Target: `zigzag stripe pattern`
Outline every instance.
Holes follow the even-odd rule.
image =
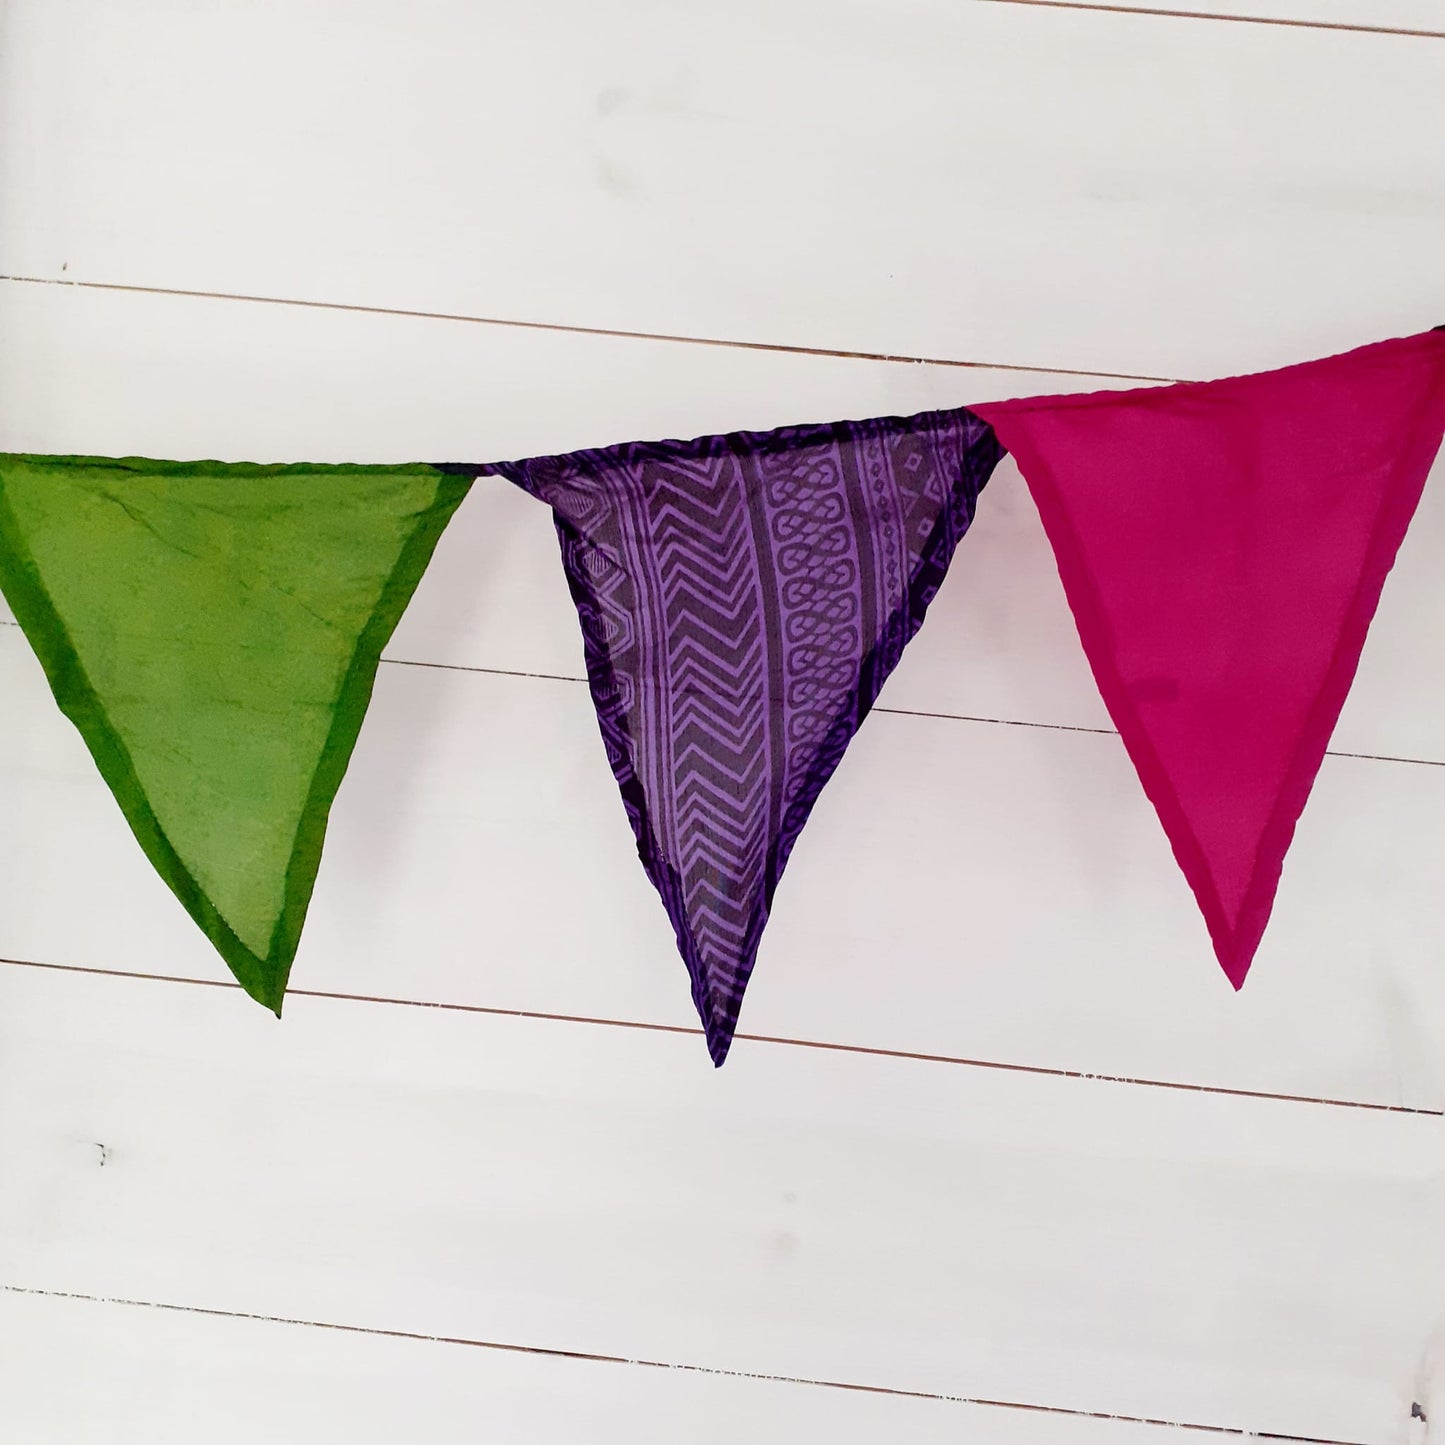
[[[603,739],[647,873],[661,895],[692,981],[693,995],[715,1063],[725,1060],[778,880],[817,798],[927,611],[1001,451],[989,425],[965,409],[913,416],[606,448],[490,466],[553,507],[568,582],[582,626],[590,685]]]

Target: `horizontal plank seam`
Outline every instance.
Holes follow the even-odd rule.
[[[1063,367],[925,357],[641,331],[350,303],[203,290],[19,275],[0,275],[0,282],[134,294],[249,303],[349,313],[454,322],[548,332],[828,358],[984,370],[995,370],[1170,384],[1174,378]]]
[[[1118,736],[1117,729],[916,709],[899,708],[875,705],[872,711],[888,715],[916,717],[991,725],[1114,737]],[[579,676],[408,659],[382,657],[381,664],[497,676],[580,684],[587,680]],[[1445,760],[1328,749],[1325,756],[1417,766],[1445,767]],[[0,617],[0,625],[18,627],[18,622]]]
[[[1374,25],[1361,22],[1336,22],[1236,13],[1217,13],[1134,5],[1101,3],[1101,0],[975,0],[975,3],[992,3],[1121,15],[1251,24],[1290,28],[1388,35],[1415,38],[1445,38],[1445,31]]]
[[[872,711],[885,714],[1003,726],[1117,737],[1117,729],[1044,722],[875,705]],[[407,659],[382,657],[382,664],[499,676],[582,684],[587,680],[579,676]],[[1445,768],[1445,760],[1427,759],[1330,749],[1325,756],[1353,759]]]
[[[876,705],[872,711],[895,716],[907,716],[993,725],[1118,737],[1117,729],[916,709],[898,708]],[[587,680],[579,676],[426,661],[385,657],[380,660],[385,665],[404,666],[489,675],[582,684]],[[1445,767],[1445,760],[1329,749],[1325,756],[1419,766]],[[0,625],[18,627],[18,623],[11,619],[0,618]]]
[[[1173,1421],[1161,1418],[960,1395],[821,1378],[781,1374],[464,1337],[167,1302],[6,1284],[0,1289],[9,1294],[255,1322],[422,1343],[464,1347],[501,1353],[524,1354],[577,1362],[627,1366],[943,1403],[1189,1430],[1216,1435],[1285,1442],[1291,1445],[1365,1445],[1358,1441],[1254,1430],[1243,1427]]]
[[[1266,1101],[1353,1109],[1436,1118],[1445,1117],[1445,1109],[1199,1084],[947,1055],[942,1054],[738,1031],[734,1041],[931,1064],[948,1065],[1092,1083],[1129,1086]],[[287,997],[432,1010],[496,1017],[701,1037],[702,1029],[692,1026],[410,998],[369,995],[294,987],[287,990]],[[210,979],[15,958],[0,957],[0,965],[95,977],[238,990],[240,985],[229,979]]]

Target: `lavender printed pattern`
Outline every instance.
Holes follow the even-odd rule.
[[[505,475],[553,508],[568,583],[581,620],[590,685],[606,750],[648,873],[671,919],[715,1064],[726,1058],[778,880],[821,789],[919,626],[973,517],[976,500],[1002,453],[990,426],[965,408],[917,415],[614,447],[466,469]]]

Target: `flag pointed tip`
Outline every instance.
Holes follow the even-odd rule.
[[[279,1018],[282,1014],[289,966],[279,977],[265,967],[264,961],[248,955],[238,959],[233,948],[220,948],[222,957],[248,997]]]
[[[1222,912],[1217,898],[1206,885],[1201,887],[1192,869],[1185,865],[1184,870],[1206,922],[1217,963],[1234,991],[1242,990],[1267,925],[1270,910],[1267,906],[1262,913],[1251,910],[1237,924],[1233,924]],[[1274,871],[1275,884],[1267,890],[1271,905],[1279,874],[1277,867]],[[1251,884],[1251,895],[1263,889],[1256,877]]]
[[[684,925],[679,934],[679,948],[692,978],[693,1001],[703,1027],[705,1041],[715,1068],[721,1068],[728,1056],[736,1029],[742,991],[746,988],[755,957],[737,961],[735,977],[739,991],[739,1003],[730,1010],[715,994],[705,965],[700,958],[690,927],[684,918]]]
[[[1223,972],[1236,993],[1242,990],[1252,963],[1252,957],[1242,958],[1225,953],[1219,953],[1218,956]]]

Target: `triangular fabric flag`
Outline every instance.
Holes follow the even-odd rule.
[[[1125,392],[1036,398],[979,406],[1019,465],[1039,508],[1095,680],[1206,920],[1220,964],[1236,988],[1242,984],[1271,912],[1284,857],[1352,680],[1382,587],[1414,511],[1445,428],[1445,334],[1439,331],[1364,347],[1332,358],[1254,376]]]
[[[566,574],[581,619],[589,679],[605,745],[649,877],[660,893],[675,932],[713,1060],[723,1063],[777,883],[810,810],[923,617],[1000,453],[990,428],[964,409],[915,416],[616,447],[472,469],[505,475],[554,508]]]
[[[147,856],[221,954],[246,991],[278,1013],[318,868],[329,809],[344,774],[369,700],[378,660],[468,482],[428,467],[279,466],[0,455],[0,587],[42,663],[60,707],[77,726]]]

